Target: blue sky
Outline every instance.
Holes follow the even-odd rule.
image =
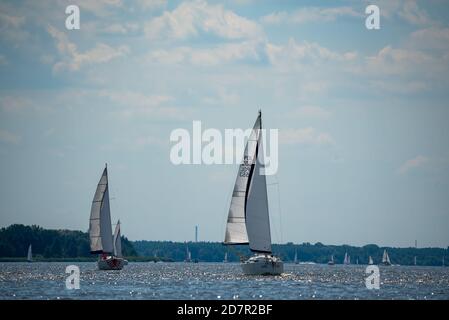
[[[109,166],[112,220],[121,219],[123,233],[131,239],[174,240],[193,240],[195,223],[200,225],[200,240],[222,241],[230,197],[237,170],[237,165],[172,165],[169,159],[171,130],[178,128],[191,129],[193,120],[201,120],[205,128],[250,128],[262,107],[265,127],[280,129],[279,170],[277,177],[268,177],[273,241],[363,245],[369,243],[394,246],[412,246],[417,238],[419,246],[449,246],[449,25],[449,7],[446,1],[263,1],[237,0],[224,2],[143,0],[104,0],[96,1],[1,1],[0,10],[0,226],[14,223],[37,224],[50,228],[87,229],[92,197],[105,162]],[[377,3],[381,12],[381,30],[365,29],[365,6]],[[65,6],[78,4],[81,12],[81,30],[65,29]]]

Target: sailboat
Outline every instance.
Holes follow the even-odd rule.
[[[32,256],[32,245],[30,244],[28,248],[27,256],[27,260],[28,262],[32,262],[33,261]]]
[[[299,263],[297,253],[297,251],[295,251],[294,262],[296,264],[298,264]]]
[[[371,256],[369,256],[369,260],[368,263],[369,265],[373,265],[374,264],[373,260]]]
[[[335,264],[334,260],[334,256],[332,255],[331,254],[331,258],[328,262],[328,265],[334,265]]]
[[[346,251],[344,258],[343,264],[347,265],[350,264],[350,257],[347,253]]]
[[[445,259],[443,255],[442,260],[442,266],[445,267]]]
[[[186,244],[186,253],[185,262],[192,262],[191,256],[191,252],[189,250],[187,243]]]
[[[106,165],[97,187],[92,203],[90,218],[89,232],[91,253],[94,254],[99,254],[99,259],[97,263],[100,270],[121,270],[127,261],[121,257],[121,248],[120,223],[117,224],[114,235],[112,235],[112,230],[110,208],[109,201],[108,180],[107,165]]]
[[[283,271],[283,262],[277,257],[272,254],[269,214],[266,179],[266,175],[260,170],[264,168],[262,134],[262,121],[261,110],[259,113],[250,135],[245,148],[243,161],[240,165],[234,187],[227,221],[224,244],[227,245],[237,245],[248,244],[250,249],[255,254],[247,260],[242,262],[241,266],[244,274],[249,275],[280,275]]]
[[[417,258],[418,257],[414,256],[414,264],[416,267],[417,263]]]
[[[228,261],[228,252],[225,252],[224,258],[223,261],[225,263],[229,262]]]
[[[391,264],[391,262],[388,254],[386,248],[383,253],[382,262],[382,264],[386,266],[390,266]]]

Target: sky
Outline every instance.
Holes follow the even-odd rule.
[[[122,233],[130,239],[188,241],[194,239],[194,226],[199,225],[199,241],[223,241],[225,224],[238,165],[173,165],[170,161],[170,133],[177,128],[192,130],[192,120],[201,121],[203,128],[250,128],[262,108],[264,127],[279,129],[279,169],[277,175],[267,177],[273,242],[313,243],[362,245],[373,243],[384,246],[420,246],[449,247],[449,3],[441,0],[417,1],[265,1],[237,0],[225,1],[104,0],[0,1],[0,227],[15,223],[36,224],[47,228],[87,230],[92,198],[105,163],[108,163],[112,219],[122,221]],[[365,7],[375,3],[380,9],[380,30],[368,30],[365,26]],[[73,3],[80,7],[80,30],[67,30],[65,7]]]

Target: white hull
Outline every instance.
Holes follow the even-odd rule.
[[[256,255],[241,264],[242,270],[245,275],[279,275],[283,273],[284,269],[283,262],[279,258],[269,255]]]
[[[114,257],[107,257],[105,258],[100,258],[97,263],[98,265],[99,270],[120,270],[124,267],[123,266],[128,264],[128,261],[122,258]]]

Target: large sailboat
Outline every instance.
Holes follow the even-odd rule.
[[[122,258],[121,247],[120,222],[117,223],[114,235],[112,235],[112,229],[109,199],[107,165],[106,165],[97,187],[92,203],[90,218],[89,232],[91,253],[94,254],[99,254],[99,259],[97,263],[100,270],[121,270],[127,262],[126,260]]]
[[[388,254],[386,248],[383,253],[382,262],[382,264],[386,266],[390,266],[391,264],[391,262]]]
[[[237,245],[248,244],[250,249],[255,254],[247,260],[242,262],[241,266],[244,274],[249,275],[280,275],[283,271],[283,262],[277,257],[272,254],[269,214],[266,179],[264,172],[261,172],[264,167],[264,163],[263,158],[262,127],[261,110],[259,113],[250,135],[245,148],[243,161],[240,165],[233,191],[227,222],[224,245]]]
[[[32,262],[33,261],[32,254],[32,245],[30,244],[28,248],[27,256],[27,260],[28,262]]]

